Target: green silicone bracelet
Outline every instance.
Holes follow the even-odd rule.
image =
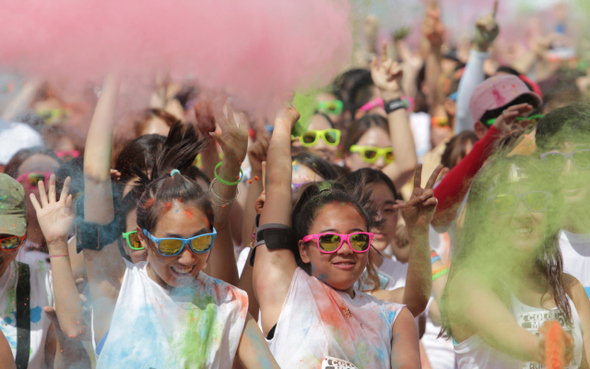
[[[432,278],[433,281],[446,274],[450,271],[449,270],[448,268],[446,269],[441,271],[433,275]]]
[[[243,172],[241,168],[240,169],[240,174],[239,179],[235,182],[229,182],[224,180],[217,174],[217,170],[223,163],[221,160],[216,166],[214,170],[214,174],[218,181],[228,186],[234,186],[240,183],[243,177]]]

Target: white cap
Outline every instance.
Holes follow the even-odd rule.
[[[6,165],[17,152],[22,149],[38,146],[45,146],[42,137],[38,132],[28,125],[24,123],[10,122],[0,118],[0,165]]]

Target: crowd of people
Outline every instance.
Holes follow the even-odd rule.
[[[465,45],[451,45],[436,4],[425,12],[420,48],[411,51],[402,31],[394,33],[393,44],[377,44],[375,17],[366,19],[366,46],[359,63],[334,77],[331,84],[313,93],[313,113],[304,119],[288,100],[276,113],[257,113],[233,104],[231,94],[201,88],[195,79],[176,81],[160,77],[145,110],[128,112],[121,103],[126,77],[115,73],[106,76],[101,88],[75,97],[44,81],[3,73],[0,107],[0,368],[151,368],[421,368],[446,369],[545,368],[590,368],[590,161],[590,109],[584,60],[563,52],[576,46],[564,22],[531,41],[528,50],[517,53],[494,43],[500,31],[495,12],[476,20],[473,39]]]

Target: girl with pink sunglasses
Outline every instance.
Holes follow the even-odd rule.
[[[354,288],[366,267],[370,278],[376,278],[376,271],[371,261],[369,251],[373,235],[369,231],[373,225],[373,211],[365,208],[341,185],[329,182],[311,183],[295,191],[293,205],[291,195],[290,130],[300,115],[292,108],[281,113],[277,119],[267,156],[267,170],[266,201],[260,218],[253,274],[253,285],[261,310],[261,325],[272,352],[280,367],[320,368],[340,362],[354,368],[380,367],[420,368],[417,328],[412,315],[404,305],[379,300]],[[404,209],[411,244],[428,243],[428,224],[437,205],[431,188],[434,177],[423,190],[420,186],[420,170],[416,172],[414,193]]]

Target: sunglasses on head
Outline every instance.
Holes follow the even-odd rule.
[[[2,238],[0,238],[0,249],[8,251],[17,249],[18,248],[23,244],[25,239],[26,239],[26,235],[21,236],[23,237],[15,236],[9,236]]]
[[[379,107],[380,107],[385,110],[385,104],[383,99],[382,98],[378,98],[373,100],[372,100],[360,107],[359,110],[366,112],[368,112],[374,108]],[[404,104],[406,112],[411,112],[413,111],[414,103],[414,99],[408,96],[404,96],[400,98]]]
[[[181,253],[187,243],[194,254],[199,254],[207,252],[212,248],[215,237],[216,239],[217,233],[213,227],[213,232],[199,235],[189,238],[156,238],[145,229],[143,229],[144,235],[157,245],[158,252],[163,256],[175,256]]]
[[[317,109],[320,112],[325,114],[336,115],[340,115],[343,111],[344,106],[342,101],[338,100],[331,100],[327,101],[322,101],[318,102]]]
[[[46,123],[46,124],[51,125],[59,123],[63,121],[68,118],[71,114],[71,109],[67,108],[57,108],[53,109],[43,109],[36,112]]]
[[[337,129],[327,129],[325,130],[310,130],[306,132],[300,136],[298,138],[302,146],[307,147],[311,147],[315,146],[320,138],[329,146],[336,146],[340,143],[341,131]],[[292,139],[296,139],[294,136]]]
[[[550,170],[554,171],[558,171],[562,169],[569,158],[575,166],[580,169],[590,169],[590,149],[584,149],[582,150],[578,150],[570,153],[552,152],[544,153],[540,155],[541,158],[545,164]]]
[[[533,212],[541,212],[547,209],[550,195],[549,192],[541,191],[534,191],[520,194],[498,194],[490,197],[490,200],[493,202],[495,211],[499,213],[511,213],[515,211],[520,201],[523,201],[526,207]]]
[[[320,252],[327,254],[337,252],[342,246],[345,240],[347,242],[351,250],[357,253],[363,253],[368,251],[371,245],[371,242],[374,235],[373,233],[365,232],[357,232],[349,234],[342,234],[327,232],[329,233],[312,234],[305,236],[302,241],[307,242],[316,240]]]
[[[545,116],[542,114],[537,114],[527,117],[516,117],[516,121],[519,122],[526,121],[528,120],[531,124],[535,124]],[[494,124],[497,118],[493,118],[486,121],[486,125],[490,126]]]
[[[57,157],[61,160],[67,162],[67,161],[71,161],[72,159],[80,157],[80,152],[77,150],[63,150],[65,151],[60,151],[56,152]]]
[[[38,186],[38,182],[42,181],[47,186],[48,181],[52,174],[55,174],[51,172],[28,172],[20,175],[16,180],[20,182],[26,179],[26,184],[30,187],[36,187]]]
[[[370,146],[363,146],[353,145],[350,149],[350,153],[359,153],[363,161],[367,163],[371,164],[376,162],[381,155],[387,165],[394,162],[394,156],[392,148],[381,148]]]
[[[122,237],[127,241],[127,244],[131,250],[144,250],[145,248],[141,243],[136,230],[134,231],[122,233]]]

